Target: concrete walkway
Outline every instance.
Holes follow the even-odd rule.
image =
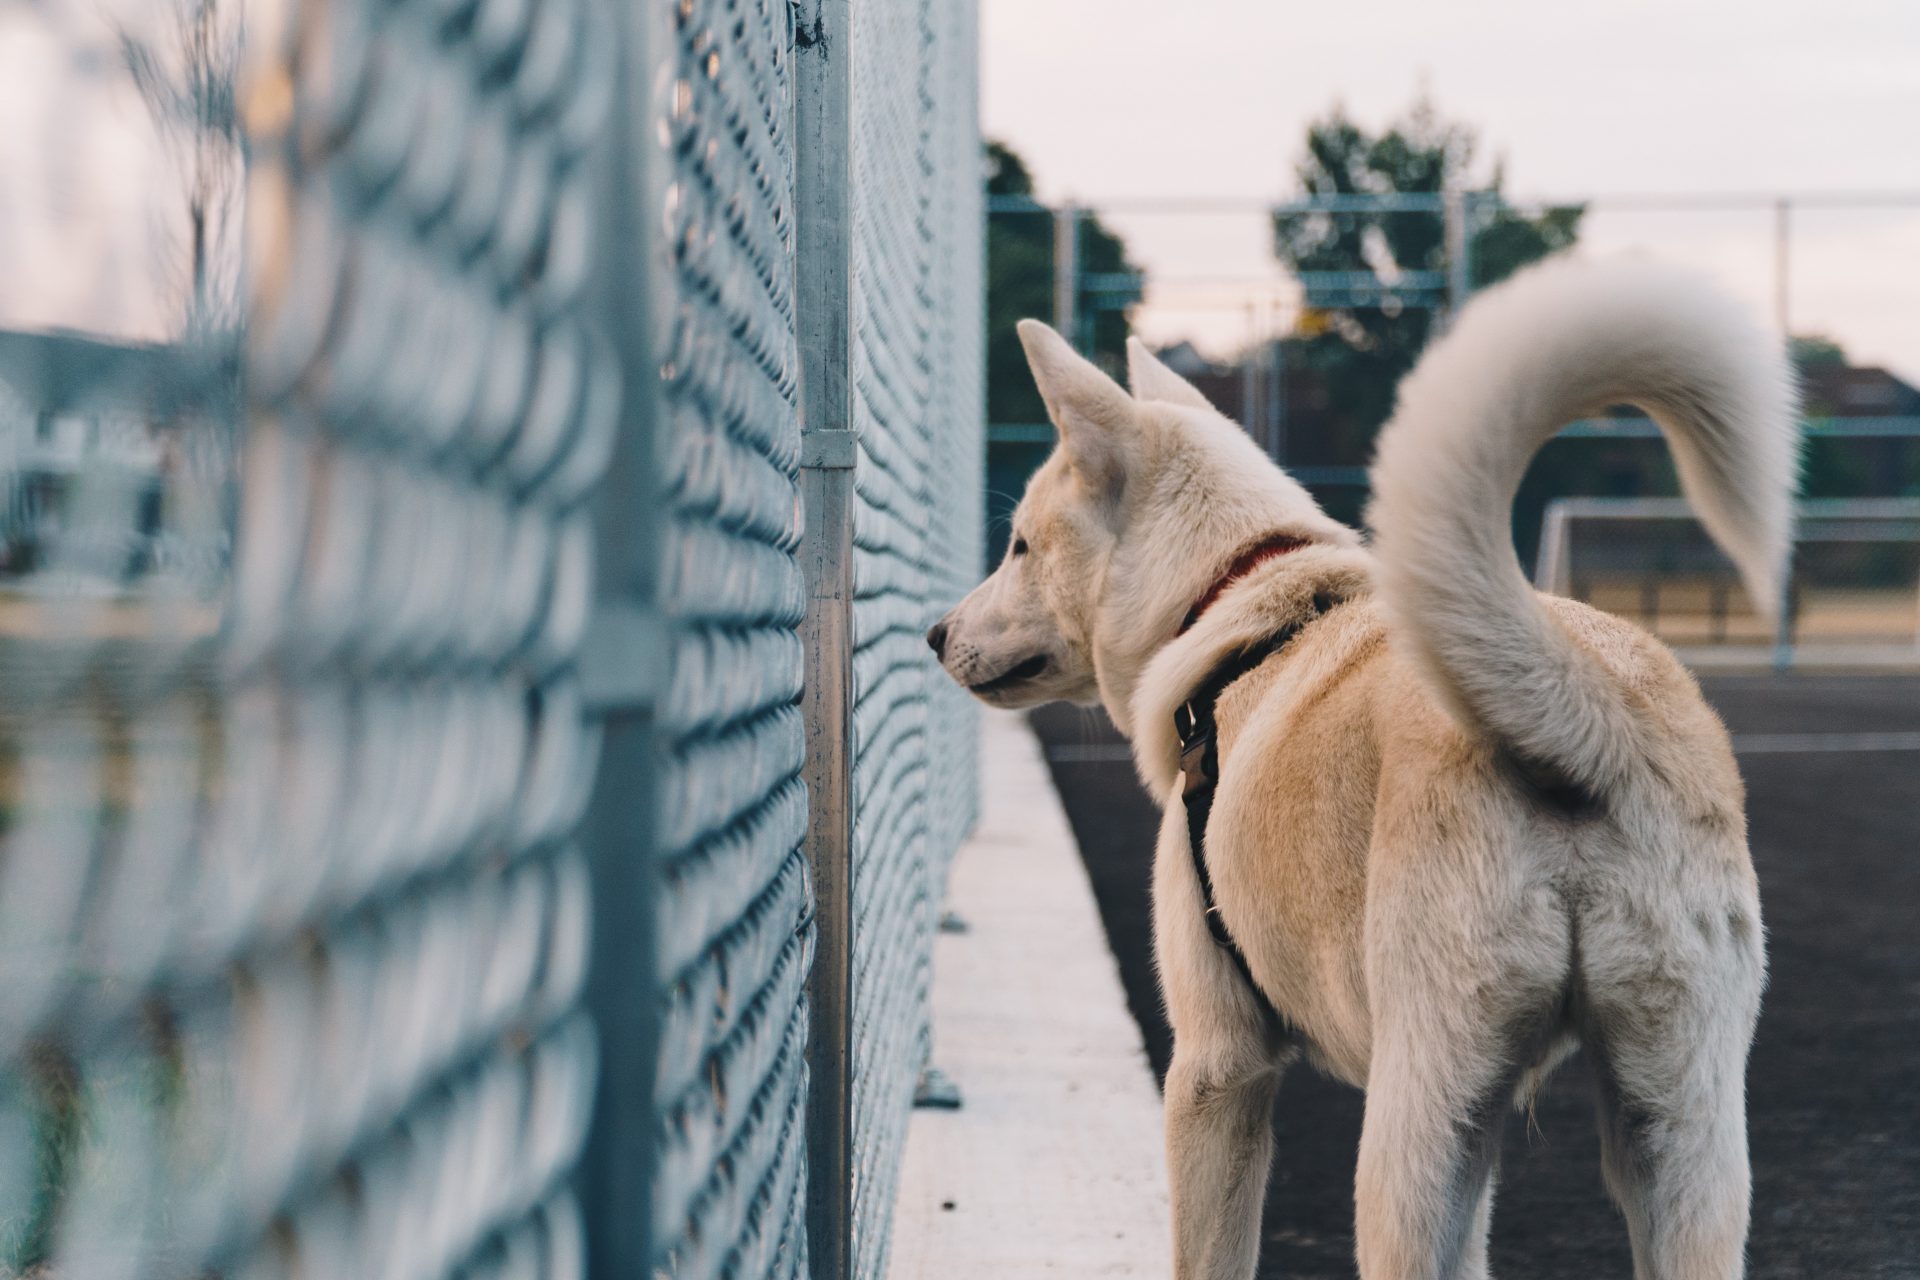
[[[1161,1136],[1161,1105],[1073,837],[1036,740],[1022,718],[988,711],[983,732],[983,810],[977,833],[961,850],[952,871],[948,906],[966,920],[970,931],[937,938],[932,994],[935,1064],[957,1083],[965,1102],[959,1111],[916,1110],[910,1125],[891,1244],[890,1280],[952,1280],[977,1277],[1165,1277],[1171,1235]]]

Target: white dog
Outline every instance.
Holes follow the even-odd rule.
[[[1252,1272],[1271,1147],[1269,1109],[1283,1067],[1302,1057],[1368,1092],[1356,1187],[1359,1267],[1366,1280],[1482,1277],[1501,1115],[1578,1046],[1595,1061],[1607,1185],[1627,1216],[1638,1280],[1722,1280],[1742,1273],[1750,1204],[1743,1075],[1764,981],[1764,942],[1736,767],[1724,729],[1668,650],[1638,629],[1575,603],[1534,593],[1520,571],[1509,536],[1510,504],[1531,454],[1564,423],[1620,402],[1640,406],[1663,426],[1688,496],[1764,612],[1775,606],[1789,541],[1796,458],[1793,391],[1778,344],[1707,287],[1641,261],[1544,264],[1478,297],[1407,378],[1373,470],[1372,545],[1327,516],[1235,426],[1135,341],[1129,395],[1041,323],[1020,332],[1061,445],[1028,484],[1004,563],[928,634],[951,677],[997,707],[1099,700],[1133,744],[1141,777],[1166,808],[1154,871],[1156,957],[1176,1042],[1165,1094],[1178,1278],[1244,1278]]]

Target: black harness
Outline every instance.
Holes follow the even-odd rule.
[[[1215,944],[1223,951],[1274,1024],[1283,1021],[1253,977],[1245,955],[1232,936],[1220,912],[1205,853],[1204,837],[1220,775],[1215,710],[1218,700],[1231,685],[1257,668],[1338,602],[1324,595],[1315,595],[1310,613],[1249,647],[1228,655],[1173,713],[1181,751],[1182,792],[1192,860],[1202,898],[1206,927]]]

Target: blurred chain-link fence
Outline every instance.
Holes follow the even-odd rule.
[[[75,0],[0,10],[0,734],[0,1277],[880,1276],[905,1115],[926,1056],[928,943],[947,860],[973,815],[972,720],[917,638],[978,572],[981,449],[980,220],[972,5],[909,0],[791,6],[783,0]],[[809,91],[834,97],[843,134],[800,128]],[[820,1096],[845,1101],[842,1129],[822,1130]]]

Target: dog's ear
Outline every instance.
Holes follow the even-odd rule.
[[[1127,341],[1128,371],[1132,393],[1136,399],[1167,402],[1187,407],[1213,411],[1214,407],[1198,389],[1155,356],[1138,337],[1130,336]]]
[[[1072,467],[1089,488],[1116,500],[1125,483],[1125,459],[1135,432],[1135,401],[1126,391],[1080,354],[1051,327],[1030,318],[1017,326],[1035,381]]]

